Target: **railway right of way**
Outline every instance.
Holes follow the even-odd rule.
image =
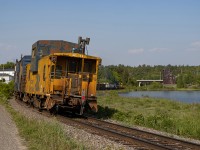
[[[136,149],[141,149],[145,150],[149,149],[168,150],[199,150],[200,148],[200,144],[195,143],[178,139],[150,132],[135,128],[132,128],[108,122],[91,117],[74,116],[66,115],[62,115],[62,114],[56,116],[57,120],[65,124],[85,130],[93,134],[97,135],[102,136],[111,140],[133,148]],[[46,111],[42,111],[42,115],[49,117],[51,117],[50,113]],[[22,105],[27,105],[21,101],[17,101]]]
[[[183,140],[154,133],[135,128],[126,127],[121,125],[108,122],[94,118],[90,117],[85,118],[87,119],[75,119],[79,122],[88,126],[92,126],[96,129],[101,130],[101,131],[104,135],[105,133],[113,139],[129,146],[141,149],[159,149],[178,150],[196,150],[200,149],[200,144],[195,143]]]

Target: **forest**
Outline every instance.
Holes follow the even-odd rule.
[[[136,86],[138,85],[137,80],[150,80],[157,80],[162,79],[162,72],[165,68],[166,69],[170,70],[175,77],[175,80],[178,88],[186,88],[191,87],[196,88],[200,88],[200,66],[192,66],[178,65],[180,66],[174,65],[176,66],[169,65],[165,66],[159,65],[152,66],[143,64],[136,67],[127,66],[120,64],[118,65],[111,65],[105,66],[101,65],[99,68],[98,77],[98,82],[101,83],[106,83],[104,82],[120,84],[121,83],[125,86]]]
[[[170,64],[166,66],[160,65],[156,65],[152,66],[144,64],[142,65],[131,67],[133,66],[126,66],[122,64],[118,64],[120,65],[111,65],[105,66],[103,65],[99,66],[98,77],[98,83],[105,83],[105,82],[117,84],[122,84],[125,86],[134,87],[138,86],[137,80],[150,80],[158,80],[162,78],[162,71],[165,69],[169,69],[175,77],[177,86],[179,88],[186,88],[191,87],[196,88],[200,88],[200,65],[198,66],[178,65],[170,65]],[[15,63],[11,62],[7,62],[6,64],[0,64],[0,68],[8,69],[9,68],[14,68]]]

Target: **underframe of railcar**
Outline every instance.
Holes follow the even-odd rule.
[[[15,98],[21,100],[30,105],[39,109],[40,110],[46,109],[50,111],[52,113],[57,113],[60,111],[70,112],[73,113],[77,113],[81,115],[82,115],[85,110],[89,110],[90,109],[89,105],[91,105],[94,103],[96,103],[96,97],[89,97],[83,104],[81,97],[82,96],[70,95],[72,96],[65,95],[63,98],[62,95],[54,95],[50,94],[44,95],[39,95],[30,93],[16,92],[15,94]]]

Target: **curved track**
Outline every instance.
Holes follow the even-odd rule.
[[[107,130],[118,133],[119,134],[124,136],[125,137],[133,139],[131,140],[136,140],[141,141],[140,143],[144,142],[142,143],[150,148],[149,146],[151,146],[153,149],[157,147],[159,149],[178,149],[182,150],[187,149],[196,150],[200,149],[200,145],[198,144],[187,141],[182,140],[171,137],[166,136],[146,131],[140,129],[127,127],[120,125],[108,122],[93,118],[89,117],[88,116],[87,121],[88,123],[96,127],[101,128],[105,130]]]

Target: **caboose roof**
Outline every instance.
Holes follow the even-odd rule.
[[[55,53],[49,56],[59,56],[72,57],[78,58],[91,59],[96,59],[101,60],[101,58],[99,57],[91,56],[83,54],[77,53]]]

